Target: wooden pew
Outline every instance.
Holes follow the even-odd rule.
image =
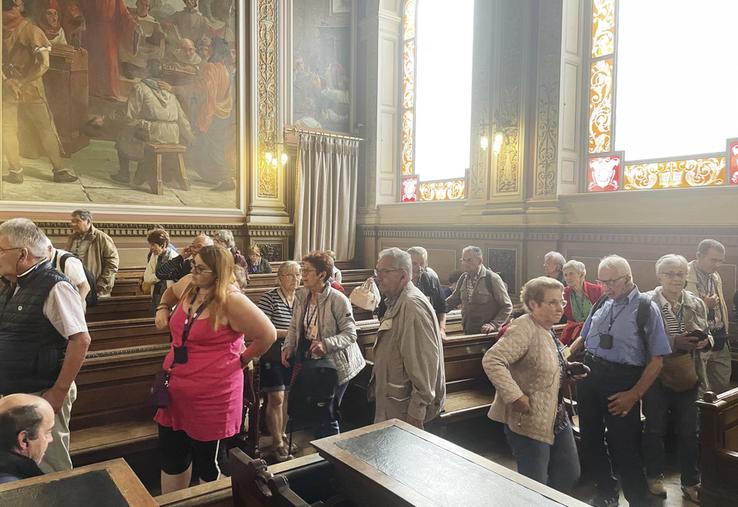
[[[152,316],[147,318],[115,320],[92,322],[87,325],[92,340],[88,351],[96,351],[148,345],[169,343],[169,332],[157,330]]]
[[[700,428],[700,466],[702,477],[702,486],[700,497],[702,507],[727,507],[736,505],[738,497],[738,430],[738,387],[719,395],[712,392],[705,393],[702,400],[698,400]]]

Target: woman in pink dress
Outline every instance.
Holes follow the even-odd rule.
[[[166,493],[187,487],[190,483],[193,460],[201,480],[214,482],[219,475],[216,459],[219,441],[237,434],[241,426],[243,403],[243,369],[253,358],[264,354],[276,339],[276,330],[267,317],[233,285],[233,255],[220,246],[209,246],[201,249],[193,260],[191,273],[166,290],[157,309],[156,324],[159,329],[171,328],[172,346],[162,367],[170,373],[169,386],[170,404],[165,408],[159,408],[154,419],[159,425],[159,440],[162,457],[161,490]],[[244,334],[252,340],[249,348],[244,348]],[[176,304],[175,310],[170,314],[170,308]]]

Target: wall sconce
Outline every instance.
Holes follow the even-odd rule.
[[[489,145],[488,124],[482,120],[480,123],[480,147],[482,151],[487,151]]]
[[[289,157],[287,153],[282,151],[281,146],[279,144],[275,146],[276,150],[276,153],[269,151],[264,152],[264,158],[266,165],[270,165],[276,168],[281,165],[283,167],[288,163]]]
[[[503,132],[499,131],[495,133],[493,143],[493,148],[492,148],[495,155],[497,155],[500,153],[504,140],[504,136]]]

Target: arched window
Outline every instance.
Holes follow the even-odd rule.
[[[730,0],[717,0],[699,3],[669,0],[593,0],[590,47],[587,190],[592,192],[711,186],[738,183],[738,109],[738,70],[732,65],[733,25],[738,13],[738,3]]]
[[[401,147],[402,201],[464,199],[466,191],[466,174],[469,166],[470,146],[474,0],[458,0],[451,4],[434,0],[406,0],[404,5],[403,26],[403,66],[401,130]]]

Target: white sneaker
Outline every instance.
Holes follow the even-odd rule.
[[[663,477],[656,478],[647,478],[648,487],[649,491],[654,495],[662,498],[666,498],[667,494],[663,481]]]

